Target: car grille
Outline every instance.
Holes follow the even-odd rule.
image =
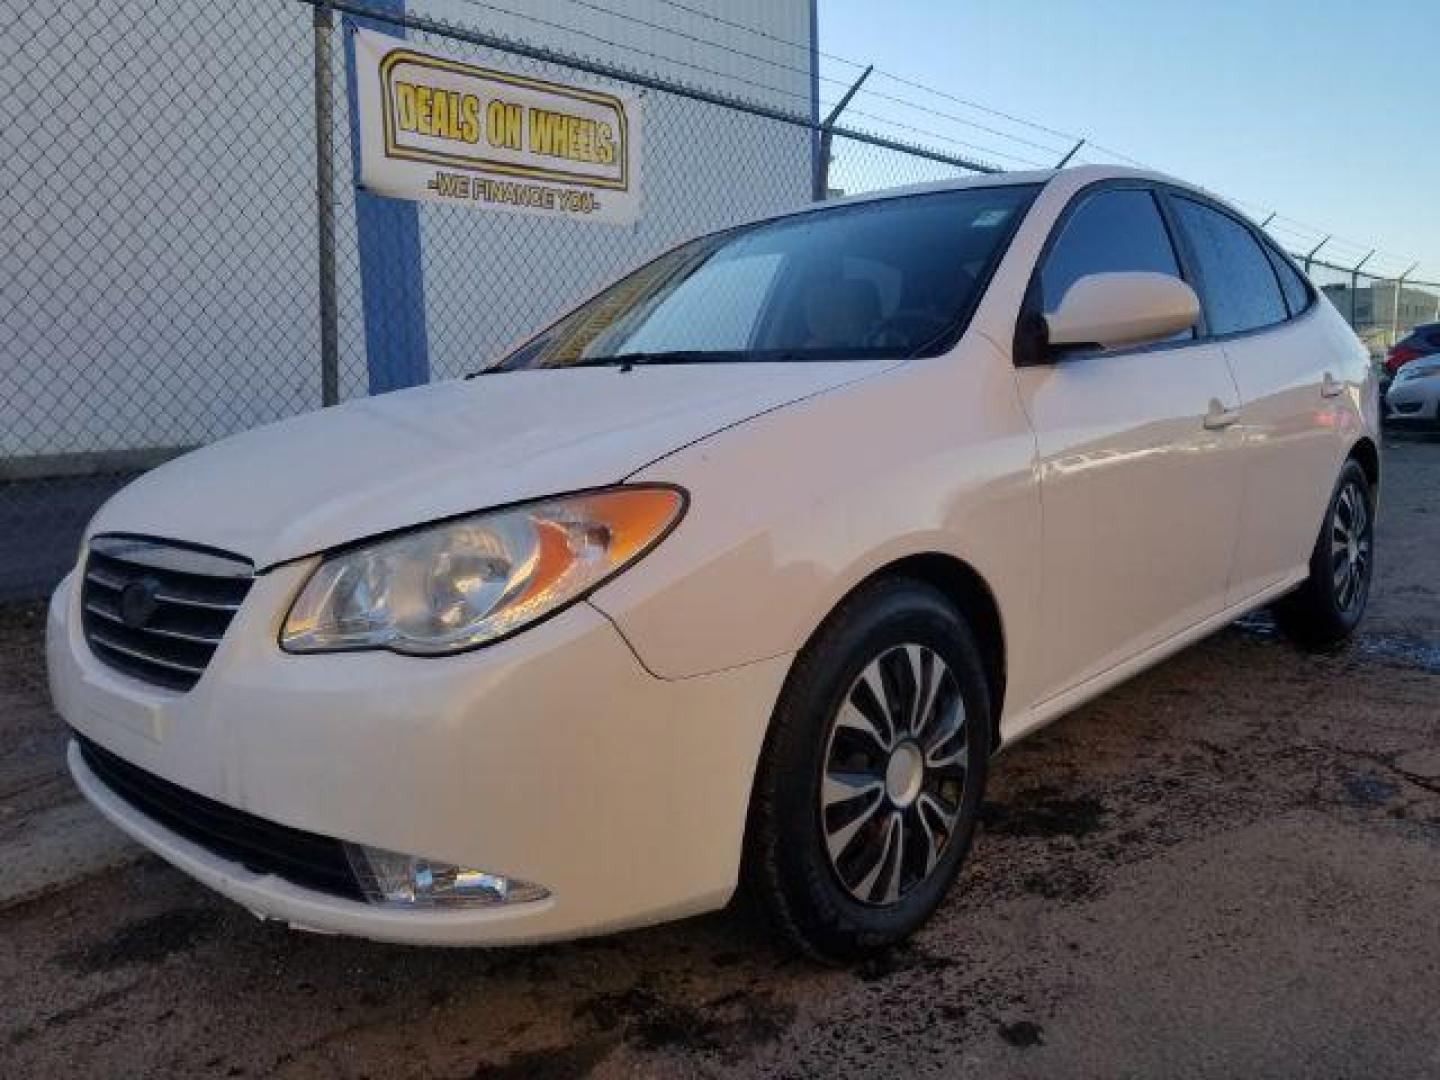
[[[276,824],[196,794],[130,764],[79,733],[73,732],[87,767],[110,791],[159,825],[227,861],[238,863],[255,873],[273,875],[305,888],[361,902],[364,898],[340,840]]]
[[[112,667],[138,679],[175,690],[186,691],[198,681],[253,582],[253,564],[233,555],[149,539],[105,534],[91,539],[82,588],[82,624],[86,640],[95,656]]]

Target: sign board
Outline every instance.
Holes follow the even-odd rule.
[[[361,148],[360,184],[368,191],[387,196],[479,208],[612,223],[632,223],[639,211],[640,103],[636,95],[562,84],[472,64],[417,48],[405,40],[355,28],[354,52]]]

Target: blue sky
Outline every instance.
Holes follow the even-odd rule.
[[[1228,196],[1257,218],[1279,209],[1275,233],[1291,249],[1314,245],[1326,231],[1338,237],[1325,249],[1339,262],[1354,263],[1373,245],[1383,250],[1370,264],[1393,274],[1419,259],[1418,278],[1440,279],[1440,0],[819,0],[820,48],[1052,128],[1090,137],[1105,146]],[[1048,151],[861,92],[854,107],[935,133],[1037,161]],[[877,76],[868,84],[876,93],[901,98],[1050,147],[1065,140]],[[850,79],[858,70],[824,59],[823,76]],[[889,133],[943,147],[948,145],[910,130]],[[822,81],[822,105],[839,96],[840,86]],[[856,118],[855,126],[886,130],[872,120]],[[1115,160],[1100,151],[1081,152],[1091,160]]]

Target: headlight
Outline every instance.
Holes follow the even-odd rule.
[[[441,655],[479,646],[509,635],[574,602],[649,551],[670,530],[684,510],[684,495],[673,488],[634,486],[563,497],[440,523],[327,557],[313,573],[292,606],[281,634],[281,646],[292,653],[381,648],[412,655]]]

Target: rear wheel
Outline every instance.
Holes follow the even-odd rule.
[[[1360,623],[1367,605],[1374,567],[1374,494],[1364,470],[1353,459],[1345,462],[1310,559],[1308,579],[1275,606],[1276,621],[1284,632],[1303,645],[1320,650],[1336,646],[1348,638]]]
[[[955,877],[972,838],[990,750],[989,694],[979,654],[966,623],[940,593],[920,582],[896,578],[866,585],[840,605],[798,657],[776,709],[758,773],[747,835],[745,878],[752,899],[783,938],[814,957],[840,961],[857,959],[891,945],[914,931],[934,912]]]

